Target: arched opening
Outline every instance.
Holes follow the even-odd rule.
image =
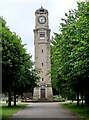
[[[41,98],[45,98],[45,86],[41,86]]]

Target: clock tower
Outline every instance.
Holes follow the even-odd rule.
[[[35,69],[39,70],[40,71],[39,74],[40,77],[37,84],[37,88],[36,86],[34,89],[33,99],[37,101],[52,101],[52,92],[51,81],[51,77],[49,73],[50,68],[51,70],[50,57],[50,32],[48,20],[49,20],[48,17],[48,10],[47,10],[42,7],[40,9],[36,10],[35,15],[35,22],[34,37],[35,53]]]

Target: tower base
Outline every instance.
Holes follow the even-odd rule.
[[[44,102],[49,101],[49,102],[53,101],[53,99],[52,95],[53,97],[52,92],[52,87],[48,85],[40,85],[34,88],[33,100],[36,101]]]

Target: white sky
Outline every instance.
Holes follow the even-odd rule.
[[[41,5],[46,9],[49,11],[49,27],[51,30],[51,37],[53,33],[53,32],[57,32],[59,31],[59,27],[61,20],[61,18],[64,18],[64,13],[68,12],[68,9],[73,9],[77,7],[76,0],[0,0],[0,16],[3,16],[7,22],[7,24],[11,30],[12,32],[16,32],[17,36],[18,35],[22,38],[23,44],[28,44],[26,45],[27,51],[29,54],[30,52],[33,57],[32,56],[32,60],[34,60],[34,35],[33,30],[35,27],[35,11],[41,7]]]

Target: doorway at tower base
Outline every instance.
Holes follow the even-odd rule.
[[[52,87],[49,85],[40,85],[34,88],[33,100],[36,101],[44,101],[42,102],[49,101],[49,102],[53,101]]]

